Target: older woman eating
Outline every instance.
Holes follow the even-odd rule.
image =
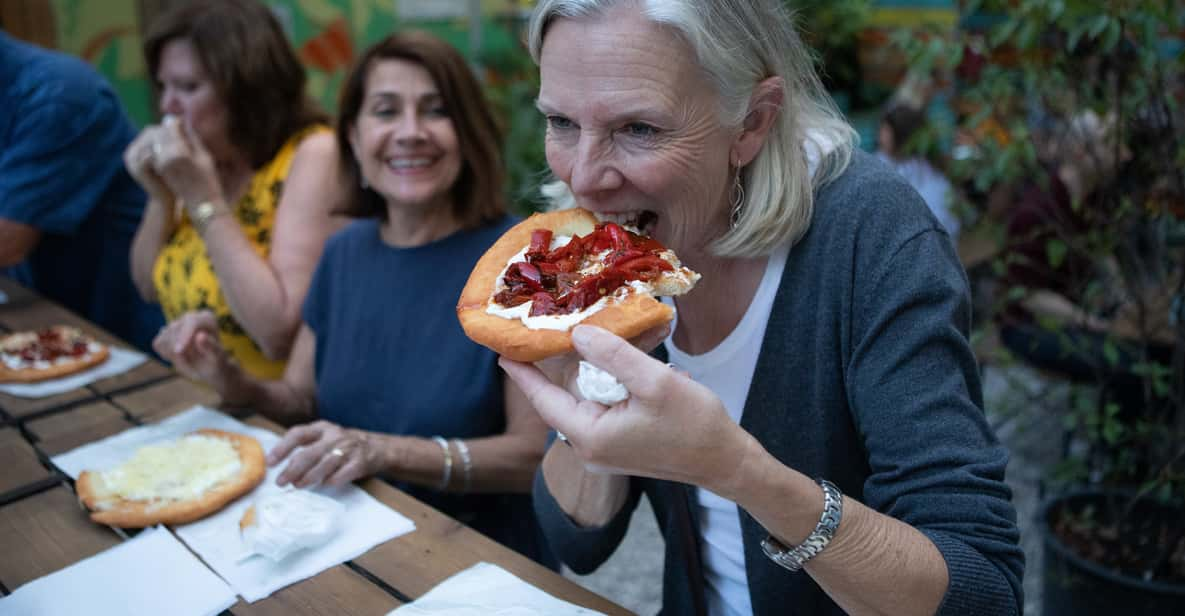
[[[979,373],[967,339],[970,315],[967,281],[945,232],[916,193],[890,169],[854,148],[855,136],[825,94],[790,19],[776,0],[540,0],[532,18],[529,43],[542,72],[538,106],[548,121],[545,153],[562,190],[548,191],[605,217],[653,217],[653,235],[703,276],[695,291],[676,299],[677,317],[672,332],[652,356],[604,330],[578,325],[571,334],[579,356],[621,379],[632,395],[610,407],[572,396],[553,370],[504,359],[500,362],[547,422],[568,437],[551,445],[535,481],[535,505],[553,550],[578,573],[595,569],[614,551],[642,494],[650,498],[665,536],[664,613],[761,614],[1019,614],[1023,563],[1009,490],[1003,481],[1007,455],[984,419]],[[666,331],[643,336],[657,344]]]

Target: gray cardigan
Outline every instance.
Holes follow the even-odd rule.
[[[1007,455],[985,420],[977,365],[967,339],[970,317],[968,284],[950,240],[915,192],[887,166],[858,151],[848,171],[817,194],[812,228],[792,250],[778,290],[740,423],[777,459],[809,476],[829,478],[849,497],[913,526],[932,540],[946,561],[950,582],[939,615],[1021,614],[1023,561],[1010,490],[1003,481]],[[535,478],[535,508],[553,551],[578,574],[593,571],[617,548],[642,493],[650,499],[665,539],[664,614],[692,614],[704,600],[689,576],[702,577],[697,553],[689,553],[680,539],[678,519],[695,501],[690,485],[632,477],[629,497],[621,512],[603,528],[578,528],[549,494],[540,472]],[[740,509],[747,575],[754,614],[843,614],[806,573],[790,573],[767,559],[759,546],[767,531]],[[698,528],[691,506],[690,528]]]

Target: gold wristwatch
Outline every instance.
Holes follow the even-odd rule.
[[[223,214],[229,213],[227,209],[218,205],[211,201],[203,201],[193,208],[191,217],[194,226],[200,235],[203,233],[211,220]]]

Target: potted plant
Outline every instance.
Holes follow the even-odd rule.
[[[914,67],[955,66],[957,123],[946,128],[957,149],[948,171],[961,190],[964,210],[978,213],[977,227],[993,226],[998,250],[989,272],[996,281],[991,322],[1012,356],[1078,384],[1063,412],[1062,461],[1051,471],[1050,484],[1059,488],[1040,510],[1037,522],[1045,544],[1043,591],[1044,614],[1185,614],[1185,112],[1185,69],[1180,46],[1185,24],[1185,6],[1169,0],[998,0],[965,3],[964,10],[986,26],[981,32],[965,31],[943,43],[909,44],[920,37],[900,37]]]

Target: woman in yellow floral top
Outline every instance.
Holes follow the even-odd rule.
[[[183,356],[219,341],[249,373],[264,378],[280,377],[300,321],[300,308],[326,238],[341,225],[329,213],[341,205],[345,192],[337,176],[337,148],[324,116],[304,93],[305,73],[271,10],[256,0],[217,0],[183,4],[162,15],[152,26],[144,44],[146,61],[156,82],[163,123],[146,127],[125,153],[125,164],[151,197],[131,249],[133,276],[142,295],[160,303],[170,323],[169,350],[159,348],[165,338],[157,338],[158,352],[166,356]],[[212,312],[218,323],[220,341],[209,340],[191,324],[204,311]]]

